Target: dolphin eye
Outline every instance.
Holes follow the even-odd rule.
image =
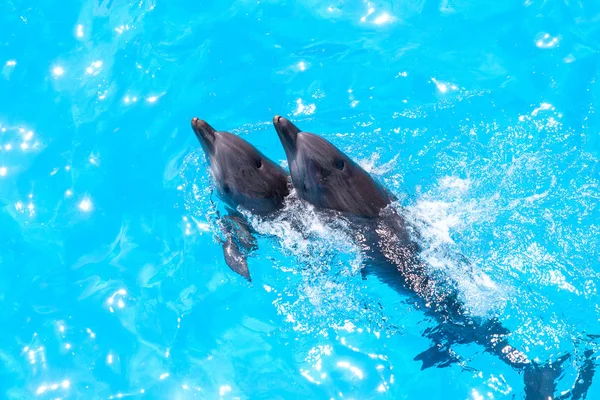
[[[345,167],[345,162],[342,160],[336,160],[334,163],[336,168],[339,170],[343,170]]]
[[[259,168],[259,170],[262,166],[262,161],[259,157],[259,159],[257,159],[256,164],[257,168]]]
[[[227,184],[223,186],[223,191],[227,194],[229,194],[231,191],[230,186],[229,188],[229,184],[228,186]]]

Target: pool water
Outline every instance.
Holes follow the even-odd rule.
[[[248,262],[254,280],[250,284],[227,268],[216,236],[219,206],[203,155],[189,124],[194,115],[246,139],[283,166],[286,158],[271,122],[273,114],[285,115],[304,130],[321,134],[345,151],[395,193],[410,219],[423,231],[424,256],[433,268],[459,282],[460,294],[474,315],[498,317],[512,331],[510,343],[541,363],[571,353],[557,388],[569,398],[582,398],[571,391],[585,362],[596,363],[599,331],[600,215],[599,24],[600,2],[444,0],[436,1],[218,1],[110,0],[49,2],[14,1],[0,3],[0,384],[1,399],[223,398],[258,399],[503,399],[524,398],[523,376],[474,344],[454,347],[465,364],[422,369],[414,357],[432,346],[422,332],[435,323],[411,306],[410,299],[373,278],[361,279],[362,256],[344,231],[292,196],[280,219],[251,221],[261,234],[258,249]],[[600,398],[600,383],[596,376],[587,393],[587,399]],[[464,268],[460,254],[470,261],[473,271]]]

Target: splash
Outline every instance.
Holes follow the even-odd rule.
[[[329,218],[298,198],[293,190],[285,203],[284,209],[274,216],[262,218],[239,208],[254,230],[266,243],[260,246],[256,258],[279,270],[277,282],[271,283],[265,293],[277,296],[273,303],[278,313],[284,316],[291,329],[305,333],[318,333],[328,336],[332,326],[342,326],[350,318],[372,327],[373,331],[394,331],[381,315],[381,308],[373,307],[371,299],[361,292],[359,272],[363,265],[363,256],[353,239],[348,222],[342,219]],[[221,235],[218,219],[222,209],[199,151],[186,156],[180,172],[182,183],[178,189],[183,192],[186,214],[183,224],[184,234],[191,237],[202,234],[210,234],[216,245]],[[268,252],[276,256],[270,260],[261,257],[261,253],[268,246],[274,247]],[[259,129],[261,124],[251,125],[244,129]]]
[[[580,134],[566,129],[560,124],[561,112],[543,102],[514,125],[502,125],[495,123],[468,124],[459,129],[463,137],[485,138],[485,147],[469,150],[454,158],[445,157],[446,152],[456,152],[453,135],[447,135],[435,149],[435,160],[426,152],[407,162],[406,171],[418,164],[431,163],[433,174],[428,185],[418,189],[415,200],[406,206],[407,214],[422,231],[423,255],[433,270],[442,272],[458,282],[461,296],[472,313],[479,315],[500,315],[514,328],[515,344],[528,347],[542,359],[557,351],[567,351],[583,341],[583,331],[594,332],[600,328],[595,320],[582,321],[573,310],[587,308],[586,304],[599,304],[595,285],[590,286],[590,278],[599,276],[593,264],[598,258],[598,237],[597,199],[600,195],[600,184],[592,171],[599,161],[580,146]]]

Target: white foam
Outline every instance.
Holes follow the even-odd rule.
[[[428,193],[424,194],[415,204],[407,208],[409,218],[416,225],[420,232],[422,240],[422,257],[433,271],[441,273],[456,283],[459,291],[459,296],[465,304],[471,314],[481,316],[487,316],[503,306],[508,295],[505,288],[495,282],[485,271],[485,265],[479,265],[477,261],[462,255],[461,250],[452,238],[453,234],[464,232],[474,223],[488,217],[490,205],[485,201],[477,201],[468,193],[472,185],[470,180],[451,176],[447,176],[440,179],[437,186]]]
[[[347,225],[344,220],[327,221],[311,204],[298,200],[294,190],[286,201],[286,206],[275,219],[262,219],[246,212],[246,216],[254,228],[261,234],[275,236],[285,250],[297,256],[305,256],[312,247],[318,247],[321,251],[330,250],[341,253],[350,254],[357,253],[357,248],[354,244]]]

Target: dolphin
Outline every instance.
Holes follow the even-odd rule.
[[[192,128],[204,151],[219,197],[226,205],[228,214],[219,220],[225,237],[221,242],[226,263],[232,270],[251,281],[251,278],[247,263],[248,254],[256,248],[256,242],[251,228],[239,210],[244,209],[259,216],[269,216],[283,208],[285,199],[290,191],[289,176],[283,168],[268,158],[252,145],[240,137],[229,132],[217,131],[205,121],[194,117],[191,121]]]
[[[325,211],[336,213],[348,219],[354,226],[356,238],[372,263],[361,270],[364,280],[370,274],[374,274],[398,291],[410,295],[416,306],[439,323],[434,329],[426,329],[425,333],[434,343],[433,347],[416,356],[415,360],[422,361],[422,369],[433,366],[444,367],[460,360],[450,349],[451,344],[476,343],[524,375],[526,398],[530,400],[545,400],[552,399],[556,390],[556,380],[562,372],[560,366],[571,355],[565,355],[553,362],[540,364],[528,359],[526,355],[509,344],[506,336],[511,332],[496,319],[486,320],[468,315],[465,304],[458,299],[458,291],[452,283],[430,274],[424,261],[419,258],[419,232],[400,213],[390,206],[397,198],[355,162],[330,142],[318,135],[303,131],[283,116],[275,115],[273,123],[287,157],[292,183],[300,198]],[[591,374],[587,373],[586,378],[591,379]]]

